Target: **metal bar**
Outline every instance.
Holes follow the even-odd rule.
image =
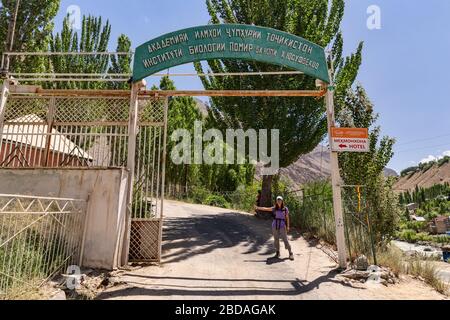
[[[65,201],[79,202],[83,202],[87,201],[82,199],[62,198],[47,197],[35,196],[20,195],[10,194],[0,194],[0,198],[12,198],[27,199],[31,199],[50,200],[54,200],[56,199],[60,201]]]
[[[84,217],[82,225],[82,230],[83,230],[81,242],[80,254],[78,263],[79,267],[82,267],[83,263],[84,254],[86,237],[87,232],[88,216],[89,210],[88,210],[90,202],[90,196],[89,194],[87,202],[84,209]]]
[[[322,97],[326,95],[327,89],[321,90],[173,90],[168,91],[152,90],[140,90],[138,93],[140,97],[190,96],[232,96],[236,97],[245,96],[269,96],[292,97],[308,96],[311,97]],[[73,96],[78,97],[130,97],[130,90],[71,90],[57,89],[53,90],[49,89],[44,89],[34,86],[30,86],[28,91],[21,89],[23,93],[33,93],[42,96],[54,96],[52,95],[67,97]],[[11,91],[13,92],[18,89],[11,86]]]
[[[112,79],[104,78],[93,78],[89,79],[79,78],[16,78],[17,81],[22,82],[30,81],[43,82],[65,81],[88,82],[128,82],[130,78],[116,78]]]
[[[47,132],[45,136],[46,140],[46,142],[44,152],[45,156],[44,157],[44,161],[43,166],[47,168],[49,160],[51,150],[51,143],[53,124],[55,111],[56,103],[56,98],[52,97],[49,102],[49,104],[47,116]]]
[[[127,166],[129,177],[128,176],[127,208],[126,217],[125,242],[124,251],[122,255],[122,262],[124,265],[128,264],[129,256],[131,232],[132,207],[133,199],[134,180],[135,168],[135,162],[137,130],[139,109],[138,97],[138,93],[143,83],[134,83],[132,86],[131,92],[129,114],[128,151],[127,162]]]
[[[166,147],[167,142],[168,114],[169,101],[169,97],[166,97],[164,103],[164,123],[163,144],[162,167],[162,180],[161,197],[161,201],[159,231],[159,237],[158,241],[159,245],[158,250],[158,256],[159,262],[161,262],[162,248],[162,237],[163,221],[164,215],[163,208],[164,210],[165,188],[165,174],[167,146]]]
[[[301,75],[305,73],[298,71],[275,71],[273,72],[241,72],[219,73],[158,73],[148,76],[151,77],[166,77],[164,76],[173,77],[216,77],[239,76],[239,77],[246,76],[267,76],[271,75],[275,76],[282,75]],[[88,73],[10,73],[10,75],[17,77],[23,76],[27,77],[40,76],[78,76],[82,77],[87,76],[116,76],[131,77],[133,74],[122,74]]]
[[[128,77],[132,75],[133,74],[117,73],[8,73],[12,76],[17,77],[23,76],[24,77],[54,77],[58,76],[65,77],[63,76],[70,77],[111,77],[109,76],[118,77]]]
[[[170,97],[171,96],[207,96],[211,97],[216,96],[244,97],[272,96],[285,97],[322,97],[326,94],[327,90],[177,90],[173,91],[169,90],[167,91],[140,91],[139,94],[143,96],[147,95],[150,96]]]
[[[5,52],[2,54],[9,56],[60,56],[93,55],[131,55],[135,52],[129,51],[131,52]]]

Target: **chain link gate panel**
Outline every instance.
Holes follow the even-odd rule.
[[[164,194],[165,154],[165,150],[167,122],[167,102],[166,98],[139,98],[139,112],[138,133],[136,143],[136,149],[135,178],[133,191],[129,257],[129,262],[161,262],[162,223]]]

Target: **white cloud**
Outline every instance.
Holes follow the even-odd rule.
[[[429,155],[429,156],[425,158],[420,161],[419,160],[419,164],[426,163],[433,161],[436,161],[437,159],[438,158],[432,155]]]
[[[420,161],[419,160],[419,164],[424,164],[432,161],[436,161],[441,159],[445,157],[446,156],[450,156],[450,150],[443,152],[442,155],[435,156],[431,155],[425,158]]]

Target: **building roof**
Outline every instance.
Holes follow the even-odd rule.
[[[2,139],[9,141],[28,145],[38,149],[45,149],[46,139],[48,128],[47,122],[34,114],[30,114],[12,120],[6,121],[3,127]],[[53,151],[64,154],[74,154],[75,156],[90,160],[93,160],[91,156],[71,141],[64,135],[53,128],[51,129],[50,149]]]

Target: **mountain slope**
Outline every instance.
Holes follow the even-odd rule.
[[[300,159],[288,167],[280,170],[283,177],[291,182],[293,186],[298,187],[303,184],[310,182],[328,179],[331,177],[330,153],[327,147],[319,145],[310,153],[298,158]],[[398,177],[397,172],[388,168],[384,168],[384,174],[387,178],[392,176]]]
[[[441,165],[435,164],[426,170],[419,170],[410,173],[402,177],[395,183],[394,188],[399,191],[413,190],[416,186],[428,188],[436,184],[442,184],[446,182],[450,183],[450,161]]]

